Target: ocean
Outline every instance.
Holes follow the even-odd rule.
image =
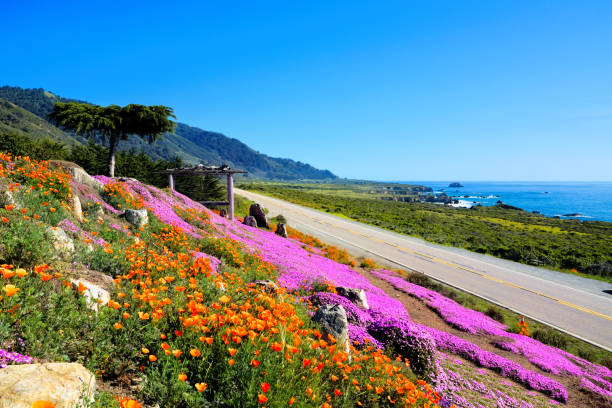
[[[443,192],[459,200],[462,206],[478,205],[495,205],[498,201],[530,211],[537,211],[548,216],[559,216],[563,218],[575,218],[585,220],[599,220],[612,222],[612,182],[459,182],[465,187],[459,188],[448,187],[451,182],[431,181],[403,181],[399,183],[424,185],[433,188],[436,193]],[[568,214],[578,214],[572,217]]]

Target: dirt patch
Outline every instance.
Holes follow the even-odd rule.
[[[574,408],[610,408],[610,401],[595,393],[582,391],[579,386],[580,378],[559,376],[544,371],[532,364],[527,358],[508,351],[502,350],[494,346],[494,343],[502,339],[498,336],[486,335],[474,335],[458,330],[447,323],[435,312],[428,307],[420,300],[402,291],[398,290],[394,286],[365,269],[355,267],[356,271],[369,280],[371,284],[380,288],[389,296],[396,299],[402,303],[415,323],[421,324],[439,330],[447,332],[472,343],[483,349],[515,362],[527,369],[540,373],[559,382],[567,389],[569,397],[565,406]],[[517,385],[526,389],[523,385],[517,383]],[[476,366],[473,362],[468,364]]]

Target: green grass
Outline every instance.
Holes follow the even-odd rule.
[[[505,208],[501,206],[476,207],[469,209],[426,203],[410,203],[380,200],[363,185],[356,185],[353,190],[341,185],[300,184],[294,183],[262,183],[243,184],[239,187],[335,214],[340,214],[351,219],[401,233],[414,236],[439,244],[461,248],[535,266],[540,266],[602,280],[612,283],[612,223],[600,221],[588,221],[556,219],[525,211]]]

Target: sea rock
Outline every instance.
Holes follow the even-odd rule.
[[[257,223],[256,219],[252,216],[245,216],[243,222],[244,225],[247,225],[253,227],[257,227]]]
[[[328,304],[319,307],[313,316],[312,320],[320,325],[322,334],[324,340],[329,341],[328,335],[333,336],[336,340],[337,343],[343,346],[345,352],[349,353],[348,336],[348,322],[345,310],[341,305],[335,304]]]
[[[349,288],[340,286],[335,288],[339,295],[348,299],[354,304],[362,309],[367,310],[369,309],[369,305],[366,296],[365,291],[362,289]]]
[[[58,227],[48,227],[47,230],[51,236],[51,238],[55,252],[57,257],[66,257],[72,254],[75,250],[74,243],[72,239],[68,237],[64,230]]]
[[[77,220],[82,221],[83,221],[83,216],[81,202],[78,196],[74,195],[72,198],[72,210],[73,214]]]
[[[55,408],[72,408],[78,406],[87,406],[87,401],[93,401],[96,385],[95,376],[78,363],[47,363],[41,364],[12,365],[0,370],[0,408],[31,408],[35,401],[49,401],[55,404]]]
[[[76,164],[72,162],[65,161],[59,160],[51,160],[49,165],[61,168],[67,172],[71,175],[72,181],[89,186],[100,192],[104,191],[104,184],[90,176],[83,168]]]
[[[448,187],[451,188],[460,188],[465,187],[458,182],[453,182],[451,183],[450,183]]]
[[[260,227],[269,228],[268,223],[265,212],[262,206],[261,205],[256,203],[251,205],[249,211],[250,216],[254,217],[257,223],[257,226]]]
[[[226,218],[227,218],[227,211],[225,209],[221,209],[219,213],[220,216]]]
[[[287,235],[286,227],[284,223],[279,223],[277,226],[275,233],[280,236],[286,238],[288,238],[288,233]]]
[[[127,221],[134,226],[139,227],[146,225],[148,222],[148,213],[146,209],[126,209],[124,214]]]
[[[270,293],[275,293],[277,292],[279,288],[277,284],[274,281],[270,280],[258,280],[260,281],[255,281],[251,283],[258,286],[260,286],[263,288],[265,292]]]

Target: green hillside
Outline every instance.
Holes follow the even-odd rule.
[[[289,159],[274,158],[258,152],[236,139],[230,138],[220,133],[207,131],[181,123],[179,123],[174,134],[167,133],[152,146],[136,136],[119,143],[119,150],[129,150],[142,151],[153,159],[172,160],[178,156],[186,163],[216,165],[226,163],[235,168],[241,168],[249,171],[249,177],[290,180],[295,179],[332,179],[337,177],[327,170],[316,169],[310,165]],[[47,116],[52,110],[55,102],[67,102],[76,100],[58,96],[41,88],[32,89],[4,86],[0,88],[0,97],[9,102],[0,105],[0,133],[15,129],[30,136],[50,138],[72,144],[85,141],[73,135],[58,129],[46,121]],[[38,129],[48,129],[47,133]],[[23,108],[16,114],[18,107]]]

